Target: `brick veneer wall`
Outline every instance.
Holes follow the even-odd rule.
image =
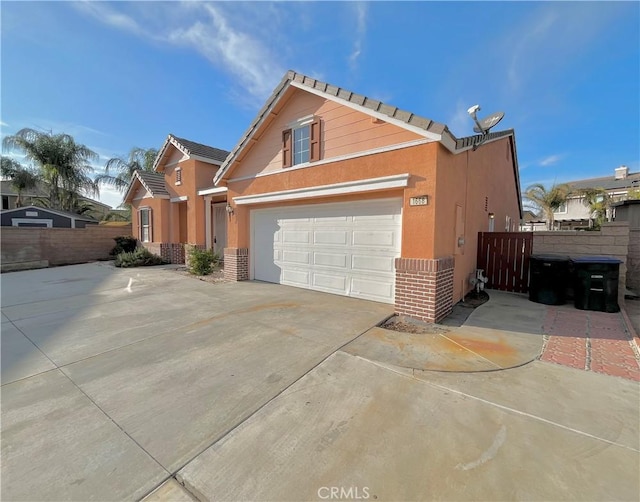
[[[616,258],[622,261],[619,270],[619,301],[623,301],[626,284],[627,262],[627,257],[629,250],[629,241],[630,235],[628,222],[612,222],[603,224],[600,231],[555,231],[533,232],[532,254],[538,254],[553,253],[574,256],[606,256]]]
[[[453,305],[453,280],[454,260],[453,256],[439,259],[421,259],[399,258],[395,260],[396,275],[395,304],[396,313],[429,322],[437,322],[450,313]]]
[[[92,225],[85,228],[32,228],[2,227],[1,232],[2,243],[1,250],[1,271],[21,270],[46,267],[52,265],[62,265],[88,262],[98,260],[105,260],[109,258],[109,253],[115,245],[114,237],[131,235],[131,225],[113,227],[100,225]]]
[[[185,264],[185,252],[184,245],[180,243],[140,243],[143,246],[151,252],[161,257],[166,261],[173,264]]]
[[[224,248],[224,279],[228,281],[243,281],[249,279],[248,268],[248,248]]]

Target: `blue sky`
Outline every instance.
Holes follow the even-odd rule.
[[[116,2],[1,2],[1,133],[8,136],[25,127],[68,133],[100,154],[97,173],[109,157],[125,155],[132,146],[160,148],[169,133],[230,151],[288,68],[446,124],[457,137],[472,134],[473,123],[465,112],[472,104],[481,104],[480,118],[500,109],[507,114],[496,130],[515,127],[522,188],[534,182],[550,183],[613,174],[613,169],[623,164],[640,171],[640,4],[636,2]],[[103,188],[100,199],[114,206],[122,200],[119,194]]]

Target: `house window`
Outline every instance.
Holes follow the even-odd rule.
[[[151,242],[152,238],[152,217],[150,208],[142,208],[139,212],[139,217],[140,239],[143,242]]]
[[[310,126],[309,125],[293,129],[293,165],[297,165],[302,163],[309,162],[310,156]]]
[[[290,124],[290,128],[283,131],[282,137],[283,167],[289,167],[315,161],[320,160],[320,120],[310,116],[299,120],[294,123]]]
[[[9,209],[9,197],[7,196],[2,196],[2,209]]]
[[[182,173],[182,171],[180,167],[179,167],[175,169],[175,185],[181,185],[182,181],[181,171]]]
[[[567,213],[567,203],[565,202],[560,205],[555,212],[556,213]]]

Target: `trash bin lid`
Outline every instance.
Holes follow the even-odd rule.
[[[570,257],[566,255],[552,254],[533,254],[529,257],[534,260],[549,262],[568,262],[570,259]]]
[[[575,263],[591,263],[614,264],[619,264],[623,262],[616,258],[605,256],[571,256],[571,261]]]

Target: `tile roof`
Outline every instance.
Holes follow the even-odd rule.
[[[135,174],[140,180],[144,187],[154,196],[170,196],[170,195],[166,187],[164,174],[153,172],[136,170]]]
[[[178,137],[172,134],[168,135],[177,142],[184,147],[184,148],[188,153],[220,162],[224,162],[230,152],[225,150],[213,147]]]
[[[630,188],[640,188],[640,172],[629,173],[626,178],[619,179],[615,179],[615,176],[610,176],[579,180],[571,181],[567,182],[571,187],[576,189],[597,188],[601,188],[607,190]]]

